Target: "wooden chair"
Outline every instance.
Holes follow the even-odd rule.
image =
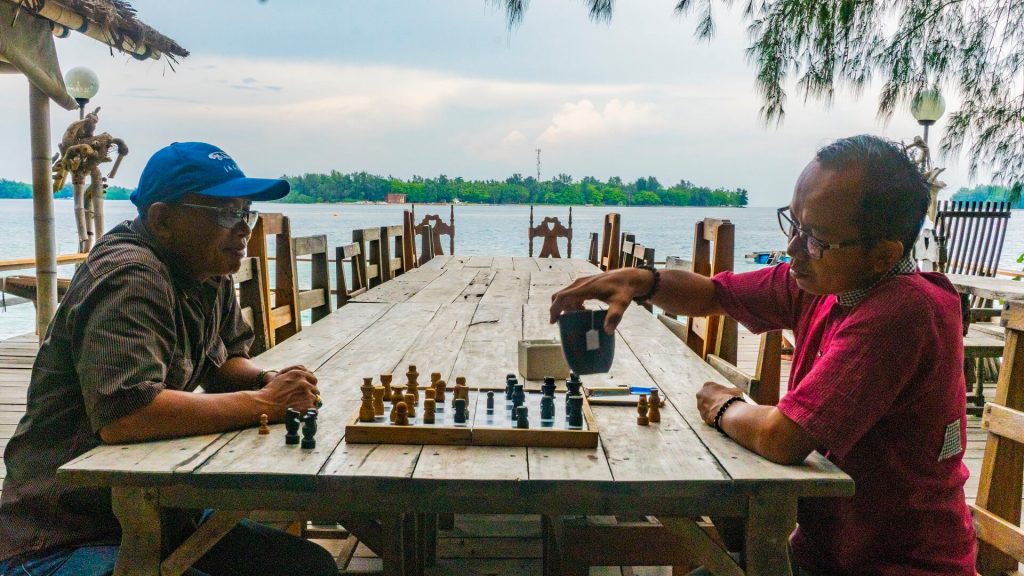
[[[627,268],[634,267],[634,250],[635,236],[630,233],[622,233],[620,238],[619,249],[618,268]]]
[[[599,233],[594,232],[589,234],[590,242],[588,252],[587,261],[595,266],[599,266],[600,262],[599,255]]]
[[[572,207],[569,208],[569,214],[568,227],[563,226],[557,217],[545,217],[539,225],[534,226],[534,219],[533,206],[531,205],[530,213],[529,242],[529,256],[534,257],[534,238],[541,237],[543,241],[539,255],[540,258],[562,258],[558,245],[558,238],[567,238],[567,258],[572,258]]]
[[[362,266],[361,277],[368,288],[373,288],[385,281],[385,265],[384,258],[386,252],[381,240],[381,228],[376,228],[352,230],[353,242],[359,245],[362,256],[360,262]]]
[[[402,248],[407,270],[418,266],[415,248],[415,241],[416,237],[415,230],[415,221],[412,211],[403,211],[403,244]]]
[[[989,434],[984,452],[976,501],[971,507],[979,545],[976,570],[982,575],[1016,573],[1019,563],[1024,561],[1024,531],[1020,526],[1021,515],[1022,481],[1024,477],[1024,303],[1010,303],[1004,308],[1001,323],[1007,329],[1002,368],[999,375],[994,399],[985,406],[982,427]]]
[[[420,266],[435,256],[444,254],[441,242],[441,236],[447,235],[449,239],[449,254],[454,254],[455,221],[454,216],[454,205],[450,205],[450,221],[444,222],[438,214],[425,215],[419,223],[414,225],[415,235],[422,237],[421,249],[418,262]],[[413,220],[415,223],[415,206],[413,206]]]
[[[617,213],[609,213],[605,215],[602,230],[599,267],[604,271],[618,269],[619,263],[621,216]]]
[[[337,306],[339,308],[347,304],[349,300],[363,293],[368,289],[364,277],[362,276],[365,266],[359,244],[354,243],[336,247],[336,278],[337,286],[336,290]],[[349,273],[345,272],[345,263],[348,263]]]
[[[269,348],[269,340],[267,318],[267,307],[265,285],[265,277],[258,258],[248,257],[242,260],[241,268],[234,275],[234,280],[238,285],[238,297],[243,319],[254,332],[254,340],[249,352],[253,356],[260,354]]]
[[[296,285],[297,307],[300,313],[305,310],[311,310],[311,320],[313,324],[331,313],[330,299],[330,283],[326,235],[315,235],[304,237],[297,237],[292,239],[292,277],[298,279],[297,267],[300,258],[304,256],[310,257],[312,267],[311,274],[311,286],[310,290],[300,291]],[[301,330],[301,321],[298,329]]]
[[[411,260],[407,260],[405,229],[404,225],[384,226],[380,227],[380,237],[382,273],[382,280],[387,281],[403,274],[409,269]]]
[[[938,204],[935,226],[935,236],[938,246],[938,270],[946,273],[967,274],[988,277],[995,276],[1011,212],[1008,202],[983,202],[943,201]],[[970,413],[979,413],[984,405],[984,382],[995,380],[999,370],[998,359],[1002,353],[1001,347],[992,337],[967,326],[969,322],[998,316],[1000,310],[992,307],[991,301],[965,296],[962,303],[965,320],[965,374],[969,388]]]
[[[249,255],[258,259],[268,281],[264,284],[265,301],[270,305],[269,312],[266,316],[267,332],[269,336],[269,347],[273,346],[298,332],[300,325],[297,290],[292,263],[292,238],[289,218],[279,213],[261,213],[250,237],[247,249]],[[275,281],[272,288],[269,281],[269,259],[266,239],[271,236],[275,238]]]
[[[731,221],[708,218],[696,223],[692,263],[692,272],[709,277],[721,272],[733,270],[734,260],[734,244],[735,228]],[[736,365],[738,331],[736,321],[728,317],[711,316],[703,318],[697,317],[688,318],[686,344],[702,358],[706,359],[708,355],[713,353],[731,364]]]

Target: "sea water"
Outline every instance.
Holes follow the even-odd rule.
[[[600,232],[604,214],[611,211],[621,213],[622,231],[634,234],[638,242],[655,249],[656,260],[663,261],[671,255],[690,260],[695,222],[706,217],[729,219],[736,225],[736,270],[743,271],[761,267],[743,258],[745,254],[758,251],[785,249],[786,240],[778,225],[775,208],[671,207],[631,207],[577,206],[572,208],[573,230],[572,256],[586,258],[591,232]],[[462,255],[496,255],[527,256],[530,207],[525,205],[456,205],[455,210],[455,253]],[[305,205],[258,202],[253,208],[262,211],[284,213],[290,217],[294,236],[326,234],[330,248],[351,242],[352,229],[401,224],[403,211],[411,207],[407,204],[325,204]],[[0,200],[0,260],[35,256],[32,206],[31,200]],[[71,200],[55,200],[57,254],[77,253],[77,236]],[[34,309],[29,303],[0,308],[0,340],[34,330]],[[1016,210],[1010,220],[999,268],[1020,269],[1015,259],[1024,251],[1024,211]],[[107,201],[105,213],[108,228],[135,216],[135,207],[127,201]],[[555,216],[568,226],[569,208],[565,206],[539,206],[534,206],[534,223],[538,225],[545,216]],[[438,214],[447,222],[449,215],[449,205],[416,205],[417,222],[426,214]],[[62,277],[71,277],[74,266],[61,266],[58,273]],[[300,267],[300,283],[308,282],[308,267]],[[32,274],[31,269],[2,274]],[[448,253],[447,237],[443,237],[443,248]],[[540,244],[539,240],[534,245],[535,254],[539,253]]]

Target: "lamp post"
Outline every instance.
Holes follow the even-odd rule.
[[[91,70],[85,67],[76,67],[69,70],[65,75],[64,80],[68,94],[78,102],[80,113],[80,119],[84,118],[84,109],[89,100],[95,96],[99,88],[99,81],[97,75]]]
[[[928,140],[928,132],[929,126],[933,125],[943,114],[945,109],[945,102],[938,90],[928,89],[920,92],[914,99],[911,105],[911,111],[914,117],[923,128],[924,132],[923,137],[924,142],[927,146]]]

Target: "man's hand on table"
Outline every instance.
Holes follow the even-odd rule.
[[[726,386],[713,382],[706,382],[696,395],[698,408],[702,419],[707,425],[714,425],[714,421],[721,407],[729,400],[734,397],[742,397],[743,393],[740,389],[730,386]]]
[[[283,421],[288,407],[303,411],[313,407],[319,395],[316,376],[304,366],[296,365],[284,368],[280,370],[269,371],[272,375],[265,385],[259,390],[255,392],[257,401],[266,406],[265,412],[273,423]]]

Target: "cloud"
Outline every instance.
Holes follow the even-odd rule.
[[[652,104],[639,104],[633,101],[624,102],[616,98],[611,98],[601,110],[589,99],[565,103],[562,107],[552,118],[550,124],[537,139],[539,144],[554,145],[583,141],[599,141],[635,132],[657,129],[659,119]]]
[[[502,146],[518,146],[526,142],[527,138],[520,130],[512,130],[501,139],[500,144]]]

